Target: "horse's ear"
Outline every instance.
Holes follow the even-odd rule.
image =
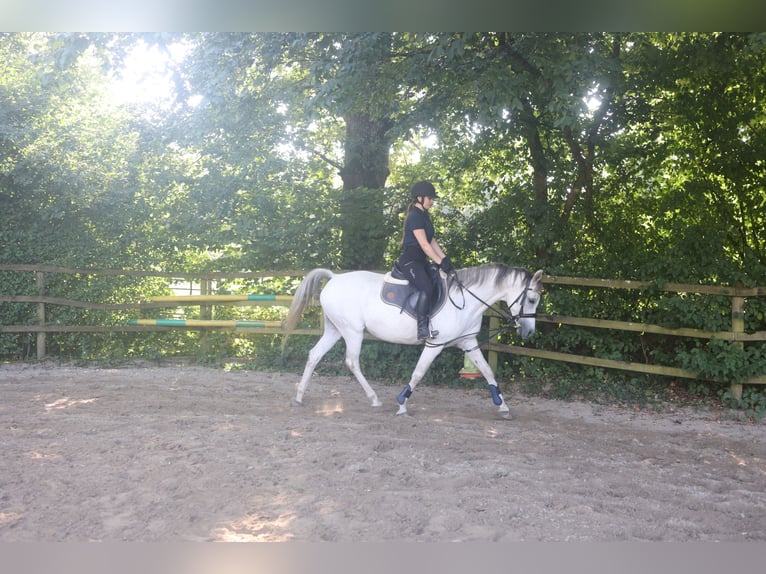
[[[541,282],[543,275],[543,271],[542,269],[538,269],[534,274],[531,280],[532,283],[537,283]]]

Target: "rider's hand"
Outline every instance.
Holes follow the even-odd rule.
[[[454,274],[455,270],[453,265],[449,257],[445,256],[440,262],[439,266],[448,276]]]

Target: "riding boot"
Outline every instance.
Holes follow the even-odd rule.
[[[423,342],[431,336],[429,325],[429,316],[430,306],[428,294],[420,292],[416,305],[417,325],[417,337],[419,341]]]

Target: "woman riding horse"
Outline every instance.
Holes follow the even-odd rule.
[[[437,196],[434,186],[428,181],[419,181],[410,188],[411,201],[406,214],[402,244],[402,252],[398,260],[398,265],[412,285],[418,289],[419,295],[416,306],[417,322],[417,339],[423,342],[439,333],[430,331],[430,307],[433,296],[434,286],[427,268],[427,257],[436,263],[443,271],[449,275],[455,272],[451,260],[445,253],[434,236],[435,231],[428,212]]]

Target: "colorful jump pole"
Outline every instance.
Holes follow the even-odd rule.
[[[206,302],[214,303],[219,302],[260,301],[291,302],[294,297],[287,295],[261,294],[242,294],[238,295],[194,295],[172,296],[163,296],[153,297],[147,300],[153,302],[183,302],[187,303]]]
[[[239,328],[278,328],[282,326],[282,321],[231,320],[204,320],[162,319],[131,319],[128,324],[133,326],[144,325],[174,327],[216,327]]]
[[[128,325],[137,326],[190,327],[213,327],[250,329],[267,328],[282,328],[282,321],[270,320],[225,320],[203,319],[130,319]],[[159,296],[147,299],[151,302],[160,302],[184,304],[209,304],[235,302],[273,302],[279,304],[288,304],[292,301],[293,297],[288,295],[264,294],[245,294],[215,295],[201,294],[197,295]]]

